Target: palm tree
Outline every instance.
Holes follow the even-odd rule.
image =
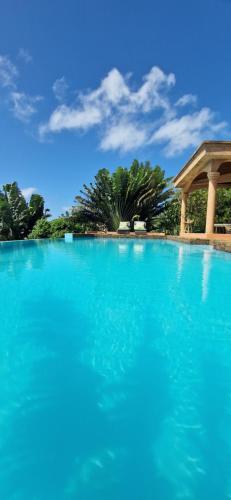
[[[111,174],[107,169],[100,169],[90,186],[84,185],[80,196],[76,196],[77,206],[73,211],[79,221],[97,224],[105,227],[109,230],[117,230],[120,221],[139,219],[146,221],[148,226],[150,227],[152,219],[163,210],[167,201],[172,194],[172,190],[170,186],[170,179],[165,178],[165,172],[158,166],[153,168],[149,162],[140,163],[135,159],[130,168],[118,167],[115,172]]]
[[[50,217],[49,209],[45,209],[44,205],[45,205],[44,199],[41,195],[37,194],[32,194],[28,205],[29,212],[29,216],[28,231],[31,231],[35,225],[37,221],[41,219]]]
[[[7,184],[3,186],[3,192],[5,196],[5,199],[11,212],[12,226],[11,225],[12,237],[15,239],[19,239],[25,237],[28,225],[29,218],[28,207],[25,199],[16,182],[11,183],[13,184]]]
[[[0,191],[0,240],[22,239],[28,236],[29,233],[33,228],[37,220],[49,217],[49,210],[44,208],[44,200],[42,196],[38,194],[32,194],[29,204],[26,200],[16,182],[10,183],[3,186],[2,191]]]

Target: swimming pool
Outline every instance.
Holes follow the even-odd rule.
[[[60,241],[5,243],[0,246],[0,316],[1,320],[0,371],[0,499],[5,500],[223,500],[231,497],[231,256],[204,246],[193,246],[163,241],[87,239],[80,239],[71,243]]]

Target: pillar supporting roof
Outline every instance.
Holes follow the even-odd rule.
[[[187,192],[202,188],[207,188],[208,184],[208,173],[216,171],[220,173],[218,184],[222,187],[231,187],[231,141],[204,141],[199,147],[185,165],[175,177],[173,182],[176,188],[181,188]]]

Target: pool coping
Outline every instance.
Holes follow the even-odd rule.
[[[166,239],[166,237],[165,233],[157,233],[152,232],[143,234],[139,234],[134,232],[127,233],[107,232],[103,232],[99,231],[99,232],[94,231],[90,232],[91,231],[84,233],[74,233],[73,236],[75,238],[88,237],[97,238],[118,239],[124,239],[122,238],[131,239]]]
[[[201,238],[198,235],[198,238],[193,238],[181,236],[173,235],[167,235],[164,233],[155,233],[137,234],[133,232],[125,234],[119,234],[115,232],[91,231],[83,234],[79,233],[73,234],[74,238],[88,237],[93,238],[121,239],[123,238],[130,239],[139,239],[141,238],[145,240],[161,240],[174,241],[177,243],[185,243],[188,245],[211,245],[216,250],[218,250],[231,253],[231,242],[225,242],[217,239]]]
[[[134,240],[138,239],[147,240],[162,240],[169,241],[191,245],[208,245],[212,246],[215,250],[224,252],[231,253],[231,241],[229,242],[224,241],[216,239],[202,238],[198,237],[198,238],[193,237],[193,238],[175,235],[167,235],[163,233],[156,233],[152,232],[144,234],[136,234],[133,232],[126,234],[119,234],[116,232],[95,232],[91,232],[83,233],[74,233],[73,235],[74,239],[89,239],[93,238],[100,239],[127,239]],[[0,249],[3,244],[11,245],[9,244],[26,243],[34,243],[54,241],[60,240],[63,241],[63,238],[42,238],[38,239],[30,239],[18,240],[0,241]]]
[[[215,250],[227,252],[231,253],[231,242],[226,242],[219,240],[215,239],[203,238],[198,237],[198,238],[192,237],[194,238],[180,236],[176,235],[167,235],[164,233],[156,233],[152,232],[144,234],[136,234],[133,232],[125,234],[119,234],[116,232],[93,232],[82,233],[78,233],[74,234],[74,238],[79,238],[83,237],[92,238],[120,239],[126,238],[127,239],[140,239],[153,240],[157,239],[170,241],[192,245],[211,245]]]
[[[220,251],[231,253],[231,242],[226,242],[221,240],[215,239],[203,238],[192,238],[180,236],[173,236],[169,235],[171,236],[166,236],[166,239],[172,241],[179,242],[191,245],[208,245],[212,246],[215,250]]]

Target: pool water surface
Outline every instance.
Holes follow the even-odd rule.
[[[204,246],[193,246],[163,241],[88,239],[83,238],[72,242],[52,241],[5,243],[0,246],[0,500],[225,500],[231,498],[231,256]]]

